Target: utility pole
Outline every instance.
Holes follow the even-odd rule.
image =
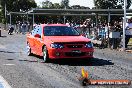
[[[27,23],[28,21],[28,10],[27,12]]]
[[[6,13],[7,15],[6,10],[6,0],[5,3],[5,21],[4,30],[6,30],[6,19],[7,21],[6,17]]]
[[[6,1],[5,3],[5,19],[6,17]]]
[[[63,16],[64,20],[64,25],[66,23],[66,19],[65,15]],[[65,5],[65,9],[66,11],[66,7]]]
[[[126,23],[126,10],[127,0],[124,0],[124,13],[123,26],[123,50],[125,50],[125,35]]]
[[[110,48],[110,39],[109,35],[110,31],[110,15],[109,6],[108,8],[108,48]]]
[[[12,24],[11,19],[12,19],[11,12],[10,14],[10,26]]]

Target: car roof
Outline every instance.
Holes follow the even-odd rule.
[[[65,24],[41,24],[42,27],[49,26],[68,26]]]

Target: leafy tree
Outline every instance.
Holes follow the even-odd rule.
[[[16,3],[17,4],[19,5],[19,9],[21,9],[22,11],[27,11],[30,10],[31,8],[36,8],[37,6],[34,0],[18,0],[18,3]],[[14,3],[15,4],[15,3]]]
[[[105,9],[109,9],[107,8],[114,9],[122,9],[123,7],[124,0],[94,0],[94,5],[95,3],[96,8]],[[129,8],[131,6],[132,0],[127,0],[127,8]]]
[[[73,9],[81,9],[81,6],[79,5],[74,5],[70,7]]]
[[[49,9],[53,8],[53,6],[52,2],[51,2],[48,0],[44,1],[42,3],[42,8]]]
[[[91,9],[88,7],[78,5],[74,5],[70,7],[73,9]]]
[[[57,23],[60,17],[61,16],[47,16],[37,15],[36,18],[37,18],[36,21],[37,23],[41,22],[42,23],[49,23],[47,22],[53,23],[51,22]],[[48,0],[46,0],[41,3],[42,5],[42,7],[38,7],[38,8],[51,9],[61,9],[61,5],[58,3],[53,3]]]
[[[91,9],[89,7],[81,6],[81,9]]]
[[[41,8],[40,4],[39,6],[38,4],[36,8]]]
[[[60,9],[61,7],[62,6],[58,3],[54,3],[53,6],[54,9]]]
[[[69,0],[62,0],[61,3],[62,8],[69,8]]]
[[[127,9],[131,6],[132,2],[132,0],[127,0]],[[124,0],[119,0],[119,4],[120,2],[119,6],[122,6],[123,9]]]
[[[1,10],[0,12],[0,24],[2,21],[3,16]]]
[[[32,8],[38,7],[37,6],[37,5],[34,0],[0,0],[0,4],[2,8],[2,14],[4,17],[5,11],[5,3],[6,5],[6,9],[7,13],[10,12],[14,12],[27,11],[31,9]],[[15,20],[17,18],[15,16],[11,18]]]
[[[0,22],[2,22],[2,8],[0,3]],[[1,0],[0,2],[1,4]]]
[[[26,11],[32,8],[33,8],[37,7],[37,5],[34,0],[1,0],[1,5],[3,10],[6,2],[7,10],[8,12],[12,11],[17,12],[22,11]]]
[[[58,3],[53,3],[48,0],[46,0],[42,2],[42,8],[47,9],[60,9],[61,7],[62,6]]]
[[[122,9],[123,8],[124,0],[94,0],[95,8],[93,8],[93,9],[97,8],[95,9]],[[111,16],[111,21],[117,20],[115,21],[120,21],[121,17],[122,16]],[[127,10],[129,8],[132,2],[132,0],[127,0]],[[103,20],[108,20],[106,18],[108,17],[103,17],[102,16]]]

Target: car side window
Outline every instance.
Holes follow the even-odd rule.
[[[42,30],[40,26],[36,26],[31,32],[32,36],[35,36],[37,34],[41,35]]]
[[[31,32],[31,33],[33,37],[36,33],[36,26]]]
[[[37,34],[41,35],[42,31],[41,27],[39,26],[38,28],[37,26],[36,33]]]

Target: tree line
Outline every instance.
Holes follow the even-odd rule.
[[[89,7],[88,7],[77,5],[70,6],[69,4],[69,0],[63,0],[59,3],[52,3],[51,0],[45,0],[41,2],[41,6],[39,5],[37,6],[36,2],[33,0],[0,0],[0,22],[5,22],[5,4],[6,6],[6,13],[13,12],[25,12],[31,10],[32,8],[36,8],[53,9],[90,9]],[[123,9],[123,4],[124,0],[94,0],[94,3],[95,7],[91,8],[92,9]],[[37,15],[36,18],[36,22],[53,21],[61,21],[62,19],[62,17],[58,16],[47,16]],[[13,22],[18,21],[20,21],[24,19],[25,21],[25,17],[20,15],[14,15],[13,17],[12,15],[13,21]],[[69,16],[68,15],[67,20],[73,19],[74,20],[79,20],[87,18],[86,16],[78,16],[80,17],[73,16]],[[131,6],[132,0],[127,0],[127,8],[129,8]],[[7,15],[7,22],[9,21]],[[30,19],[32,17],[29,17],[29,21]],[[105,18],[106,17],[102,18],[105,19]]]

